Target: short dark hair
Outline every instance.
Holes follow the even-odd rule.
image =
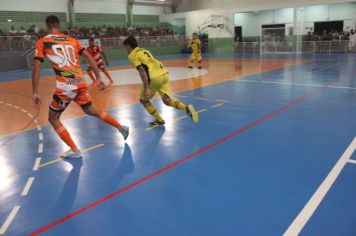
[[[45,20],[47,26],[50,27],[58,27],[60,25],[60,21],[58,17],[54,15],[50,15],[46,18],[46,22]]]
[[[129,36],[129,37],[125,39],[123,43],[126,47],[126,45],[132,46],[130,47],[134,49],[137,47],[138,47],[138,43],[135,37],[133,36]]]
[[[89,41],[90,42],[94,42],[95,41],[94,38],[90,38]]]

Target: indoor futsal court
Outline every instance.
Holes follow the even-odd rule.
[[[275,236],[279,235],[334,236],[356,236],[356,2],[337,0],[296,1],[194,0],[28,0],[15,1],[0,0],[0,235],[17,236],[27,235],[90,236]]]

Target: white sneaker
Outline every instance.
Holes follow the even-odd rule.
[[[62,155],[61,157],[64,158],[68,158],[73,159],[82,158],[82,154],[80,150],[76,151],[74,151],[71,149],[67,151],[63,154]]]
[[[127,126],[122,126],[119,130],[122,135],[124,139],[125,141],[129,135],[129,127]]]

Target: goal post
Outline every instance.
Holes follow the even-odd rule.
[[[271,53],[302,53],[302,38],[300,34],[295,34],[296,27],[291,26],[289,27],[263,28],[262,28],[261,32],[260,45],[260,54]]]

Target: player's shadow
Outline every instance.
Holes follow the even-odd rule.
[[[68,159],[63,160],[68,163],[72,166],[72,168],[67,178],[65,183],[64,188],[63,188],[56,206],[55,207],[53,211],[53,215],[62,215],[62,216],[69,213],[72,209],[73,204],[76,198],[76,197],[78,190],[78,185],[80,173],[83,165],[83,160],[81,159],[72,160]]]
[[[146,146],[145,151],[145,156],[152,157],[150,156],[154,156],[154,153],[161,148],[159,144],[160,144],[162,137],[165,132],[166,131],[165,126],[161,126],[159,127],[158,127],[153,130],[152,130],[148,132],[152,132],[150,140],[146,140],[144,144],[142,144]]]
[[[73,167],[68,176],[59,198],[58,197],[57,203],[52,212],[52,216],[56,219],[60,218],[69,214],[79,209],[73,208],[73,206],[76,200],[79,201],[81,200],[76,198],[78,190],[78,185],[81,169],[83,165],[83,159],[69,160],[64,160]],[[134,171],[134,165],[131,148],[128,144],[125,144],[121,159],[118,163],[118,165],[113,167],[113,171],[110,171],[110,174],[103,173],[103,175],[99,177],[105,178],[105,188],[110,191],[116,191],[119,187],[122,180],[126,175]],[[75,225],[72,221],[67,221],[66,225],[66,229],[73,233],[78,231]]]
[[[120,183],[123,178],[128,174],[133,172],[134,170],[134,164],[132,156],[132,152],[130,146],[126,143],[125,142],[124,152],[123,152],[121,160],[116,168],[116,170],[111,174],[114,176],[108,176],[108,182],[111,182],[113,179],[111,178],[114,178],[115,181],[112,182],[119,183]]]

